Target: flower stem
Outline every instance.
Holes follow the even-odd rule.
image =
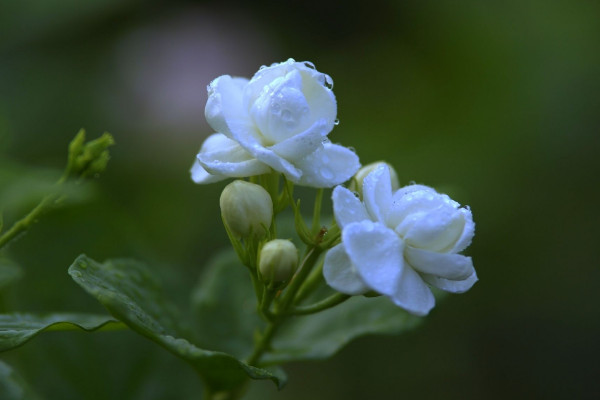
[[[3,234],[0,238],[0,248],[4,247],[9,242],[21,233],[25,231],[46,211],[62,197],[57,193],[53,193],[44,197],[41,202],[24,217],[18,221],[14,223],[12,227]]]
[[[323,300],[308,306],[302,306],[294,307],[289,310],[287,314],[290,315],[306,315],[316,313],[327,309],[335,306],[345,301],[351,297],[350,295],[339,293],[334,293],[334,294]]]
[[[256,365],[265,351],[269,349],[271,340],[279,327],[283,318],[279,317],[268,324],[265,330],[256,344],[253,352],[246,362],[249,365]]]

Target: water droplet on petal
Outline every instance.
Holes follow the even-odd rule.
[[[307,67],[314,70],[316,69],[315,65],[311,62],[306,61],[305,60],[304,65]]]
[[[324,76],[325,80],[325,84],[324,82],[325,87],[326,87],[331,90],[333,89],[333,81],[331,77],[329,75],[325,74]]]
[[[324,179],[329,180],[333,178],[333,173],[331,170],[327,168],[323,168],[321,171],[321,175]]]
[[[339,119],[335,119],[334,121],[334,125],[337,125],[335,126],[339,125],[340,122]]]

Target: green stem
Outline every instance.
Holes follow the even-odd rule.
[[[313,269],[303,285],[302,285],[294,299],[294,303],[297,304],[301,303],[308,295],[310,295],[322,280],[322,271],[324,262],[324,259],[318,264],[317,268]]]
[[[340,293],[336,293],[323,300],[308,306],[300,306],[291,308],[288,312],[288,315],[306,315],[316,313],[327,309],[335,306],[345,301],[351,297],[350,295]]]
[[[55,192],[44,197],[40,203],[23,218],[13,224],[13,226],[0,237],[0,248],[4,247],[9,242],[21,233],[25,231],[53,204],[60,199],[60,195]]]
[[[321,250],[316,246],[309,251],[296,274],[282,297],[281,301],[276,306],[276,314],[283,314],[291,304],[300,288],[313,268],[321,253]]]
[[[268,324],[264,332],[256,344],[253,352],[246,362],[249,365],[256,365],[261,357],[265,351],[269,349],[271,340],[279,327],[283,318],[279,317]]]
[[[262,295],[262,299],[260,303],[259,309],[260,313],[266,320],[270,322],[273,320],[274,316],[270,310],[269,310],[272,302],[275,297],[277,290],[273,290],[268,288],[265,288]]]
[[[323,195],[324,190],[321,188],[317,190],[317,193],[315,197],[314,209],[313,210],[313,216],[312,231],[315,235],[321,227],[320,225],[320,221],[321,207]]]

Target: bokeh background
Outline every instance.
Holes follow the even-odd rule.
[[[397,398],[494,399],[514,398],[577,399],[600,397],[600,272],[598,267],[600,111],[600,3],[591,1],[356,1],[303,0],[275,1],[3,0],[0,4],[0,157],[35,182],[58,175],[66,160],[66,145],[82,126],[92,138],[108,130],[117,139],[107,171],[71,203],[45,217],[9,248],[9,255],[24,268],[24,276],[4,297],[3,311],[104,311],[70,279],[65,270],[82,251],[96,259],[127,256],[145,260],[164,280],[173,300],[182,305],[212,252],[228,245],[218,217],[218,196],[224,184],[196,186],[187,173],[201,142],[212,131],[203,119],[207,83],[220,74],[251,76],[259,66],[292,58],[311,61],[334,78],[340,122],[329,138],[355,148],[364,164],[384,158],[395,166],[403,184],[413,181],[433,186],[472,208],[478,232],[470,249],[480,280],[467,294],[450,296],[435,308],[419,329],[398,337],[365,337],[354,342],[330,360],[288,365],[289,385],[280,393],[268,382],[254,384],[249,399],[393,399]],[[18,350],[0,355],[45,399],[199,399],[202,387],[190,367],[148,341],[128,331],[109,333],[46,333]],[[36,203],[33,188],[31,204],[3,204],[7,225]]]

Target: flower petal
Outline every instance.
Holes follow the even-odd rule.
[[[205,141],[197,157],[202,167],[211,174],[216,175],[222,175],[226,177],[244,177],[257,175],[269,172],[270,168],[266,165],[255,159],[248,153],[236,142],[228,138],[219,132],[208,137]]]
[[[409,214],[417,212],[424,212],[432,210],[440,206],[439,194],[432,188],[422,185],[415,184],[406,186],[396,191],[393,195],[390,209],[387,218],[388,226],[393,227],[398,231],[397,227]]]
[[[301,73],[297,70],[292,70],[285,75],[275,79],[265,86],[250,108],[250,114],[261,132],[262,136],[272,143],[277,143],[294,136],[308,129],[315,119],[311,114],[311,110],[303,91]]]
[[[391,297],[395,304],[403,308],[411,313],[419,316],[423,316],[428,314],[435,304],[435,300],[432,293],[418,273],[408,266],[404,267],[401,275],[397,281],[396,289],[394,293]]]
[[[433,252],[406,246],[404,255],[409,264],[416,270],[423,273],[451,280],[464,280],[474,273],[474,269],[471,257],[468,257],[460,254],[442,253]]]
[[[353,192],[341,186],[337,186],[333,191],[332,197],[334,213],[337,224],[342,229],[347,225],[354,222],[360,222],[364,220],[369,220],[371,219],[366,210],[364,205]]]
[[[391,188],[391,179],[389,169],[385,164],[378,167],[366,177],[363,182],[363,199],[368,212],[376,220],[382,223],[386,224],[386,216],[388,211],[391,206],[392,195]]]
[[[441,252],[451,249],[460,237],[464,229],[465,221],[462,214],[452,207],[443,202],[439,208],[426,212],[417,212],[410,214],[396,229],[403,237],[407,244],[413,247],[434,251]]]
[[[384,295],[392,295],[396,290],[397,282],[401,275],[404,265],[402,252],[403,244],[395,232],[381,224],[370,221],[362,221],[347,225],[342,232],[342,243],[349,257],[363,281],[372,289]]]
[[[244,87],[249,83],[247,79],[238,77],[234,78],[228,75],[223,75],[213,80],[208,87],[208,98],[205,110],[205,116],[209,124],[216,132],[220,132],[231,138],[237,139],[238,137],[252,135],[255,130],[252,120],[247,109],[244,107],[242,98]]]
[[[302,171],[291,163],[280,156],[270,149],[264,147],[257,143],[247,147],[243,142],[239,143],[253,156],[260,161],[270,166],[275,170],[285,174],[288,179],[295,183],[298,183],[302,175]]]
[[[461,208],[458,210],[464,217],[465,222],[462,233],[460,237],[454,245],[450,252],[457,253],[462,251],[470,245],[472,240],[474,236],[475,224],[472,217],[472,214],[469,208]]]
[[[299,160],[318,149],[322,143],[322,138],[328,134],[326,119],[319,119],[310,128],[303,132],[282,141],[270,147],[270,149],[285,159],[292,161]]]
[[[325,257],[323,269],[323,273],[325,280],[330,287],[340,292],[353,295],[362,294],[369,290],[357,273],[346,253],[342,244],[339,244],[328,251]]]
[[[324,143],[323,146],[294,164],[302,171],[302,175],[298,183],[307,186],[322,188],[323,187],[332,187],[349,180],[360,167],[358,157],[354,152],[347,148],[340,145],[329,143]]]
[[[196,159],[190,171],[192,180],[196,183],[201,184],[205,184],[217,182],[222,180],[227,179],[227,176],[219,175],[214,175],[207,172],[197,159]]]
[[[424,281],[433,286],[445,291],[453,293],[462,293],[468,291],[478,280],[478,278],[475,271],[472,272],[474,273],[467,278],[463,280],[450,280],[442,278],[437,277],[432,275],[423,274],[422,277]]]

